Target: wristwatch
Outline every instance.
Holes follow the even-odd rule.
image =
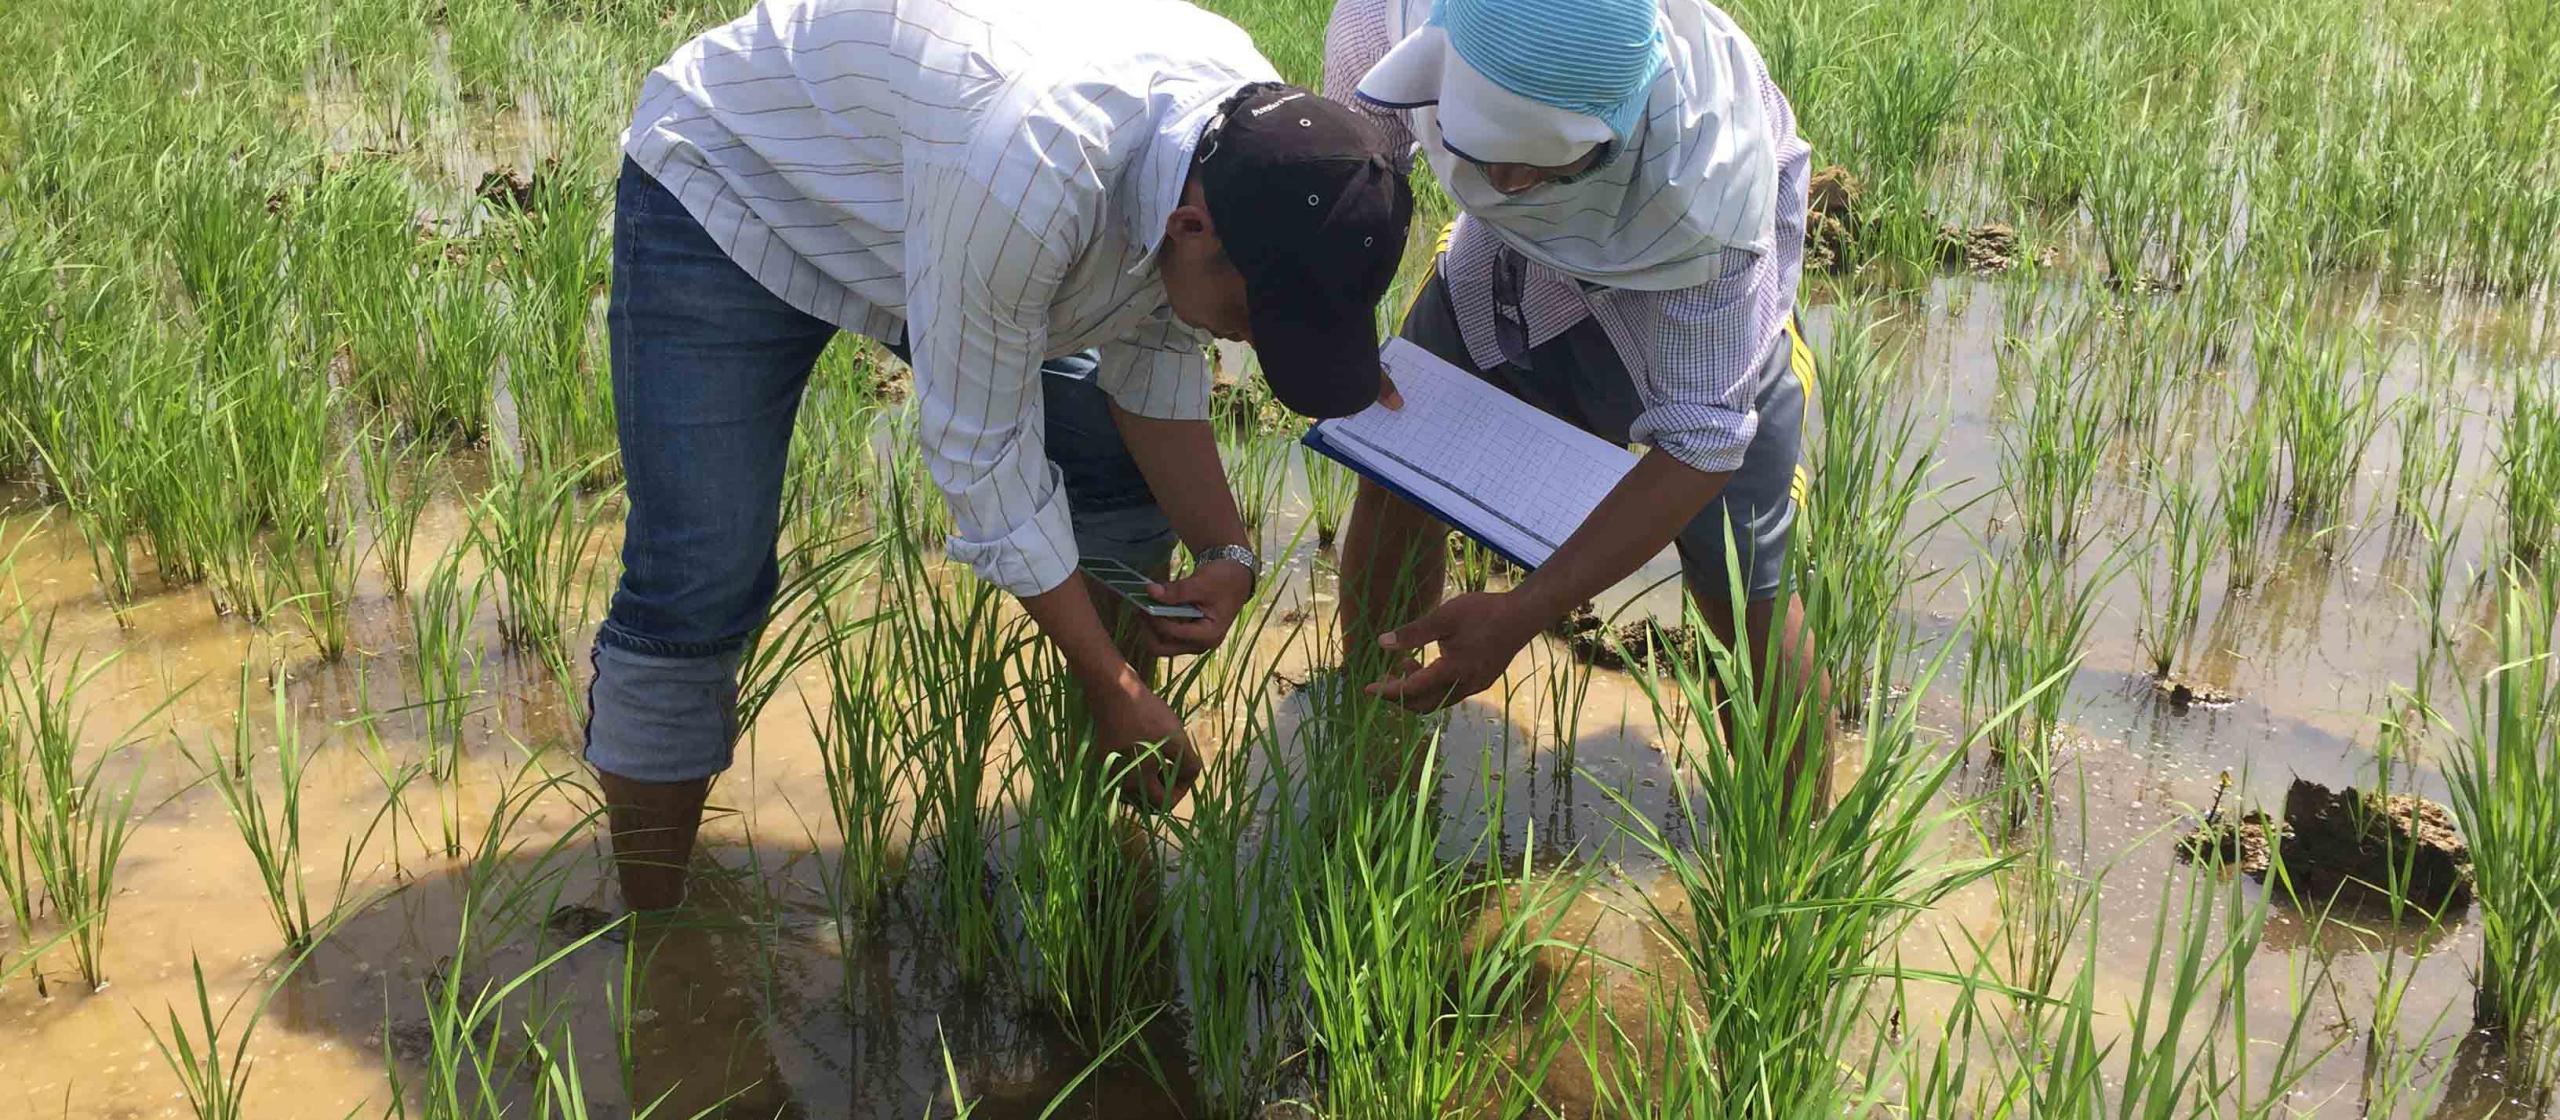
[[[1220,560],[1233,561],[1245,568],[1253,583],[1258,585],[1262,562],[1252,550],[1240,544],[1225,544],[1194,554],[1195,568]]]

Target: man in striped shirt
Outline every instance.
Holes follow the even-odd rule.
[[[919,447],[954,516],[949,555],[1020,598],[1080,682],[1096,722],[1096,750],[1142,758],[1133,794],[1169,806],[1198,767],[1177,715],[1149,687],[1146,652],[1200,652],[1222,641],[1257,572],[1207,421],[1209,335],[1252,342],[1276,398],[1313,417],[1349,414],[1381,396],[1374,308],[1394,276],[1412,201],[1380,133],[1355,112],[1283,84],[1241,30],[1178,0],[767,0],[685,45],[649,75],[624,140],[610,324],[617,417],[629,492],[623,574],[596,642],[587,755],[606,793],[625,903],[638,910],[676,905],[709,781],[732,760],[740,652],[775,594],[778,505],[794,413],[815,359],[839,329],[877,338],[913,365]],[[1109,598],[1077,576],[1080,557],[1116,558],[1162,579],[1177,535],[1196,565],[1158,597],[1198,608],[1198,621],[1147,619],[1142,651],[1117,649],[1104,619]]]
[[[1447,529],[1378,486],[1363,484],[1349,522],[1343,575],[1346,660],[1381,646],[1399,665],[1368,691],[1418,710],[1434,710],[1490,686],[1531,637],[1674,543],[1703,615],[1730,642],[1734,598],[1746,600],[1748,647],[1762,666],[1773,642],[1798,673],[1813,671],[1795,602],[1780,603],[1794,510],[1791,495],[1810,359],[1792,323],[1801,262],[1809,152],[1756,50],[1730,19],[1703,0],[1337,0],[1327,37],[1327,90],[1376,113],[1399,149],[1421,152],[1462,212],[1402,328],[1406,337],[1526,400],[1616,442],[1650,444],[1650,452],[1549,562],[1511,591],[1440,600]],[[1427,642],[1439,647],[1428,667],[1412,659]]]

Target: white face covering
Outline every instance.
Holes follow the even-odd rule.
[[[1405,103],[1413,131],[1440,182],[1467,215],[1485,223],[1522,256],[1591,283],[1640,290],[1675,290],[1702,284],[1718,275],[1718,253],[1729,247],[1765,252],[1774,247],[1776,146],[1759,89],[1760,67],[1746,38],[1725,14],[1701,0],[1662,0],[1670,63],[1652,85],[1640,124],[1601,165],[1570,181],[1550,182],[1509,197],[1496,190],[1471,163],[1452,152],[1439,127],[1443,105]],[[1397,37],[1441,33],[1424,25],[1430,2],[1389,0],[1389,22]],[[1435,102],[1464,87],[1447,76],[1466,67],[1450,50]],[[1455,111],[1473,121],[1495,116],[1489,107]],[[1390,104],[1400,99],[1372,93],[1372,81],[1363,80],[1362,94]],[[1553,145],[1535,141],[1519,147],[1535,150]],[[1526,123],[1520,114],[1502,113],[1500,118]]]

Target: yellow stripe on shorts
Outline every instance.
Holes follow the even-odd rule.
[[[1808,415],[1812,411],[1816,394],[1817,370],[1813,352],[1803,336],[1797,316],[1791,315],[1783,327],[1790,349],[1790,366],[1798,380],[1804,400],[1803,409]],[[1806,502],[1809,491],[1809,477],[1801,445],[1798,463],[1793,474],[1790,490],[1790,499],[1800,506]]]

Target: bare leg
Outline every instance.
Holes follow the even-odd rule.
[[[1377,636],[1421,616],[1441,601],[1445,580],[1448,528],[1417,507],[1372,482],[1362,478],[1340,544],[1340,622],[1343,644],[1343,665],[1352,685],[1364,684],[1379,672]]]
[[[639,782],[599,770],[597,776],[607,807],[617,874],[626,907],[635,912],[670,910],[682,904],[685,897],[685,879],[711,781],[707,778],[675,783]]]
[[[1793,704],[1801,696],[1807,706],[1801,736],[1788,757],[1790,785],[1795,788],[1806,765],[1818,766],[1814,779],[1818,795],[1827,800],[1829,771],[1828,738],[1831,682],[1815,658],[1811,636],[1804,627],[1801,599],[1790,596],[1782,616],[1775,600],[1752,601],[1744,611],[1746,644],[1739,652],[1749,658],[1756,679],[1774,670],[1784,675],[1778,697],[1780,705]],[[1731,648],[1735,635],[1730,601],[1698,597],[1700,612],[1716,639]],[[1733,741],[1732,728],[1727,725],[1727,740]],[[1775,642],[1776,660],[1770,655]],[[1808,697],[1798,689],[1810,689]]]

